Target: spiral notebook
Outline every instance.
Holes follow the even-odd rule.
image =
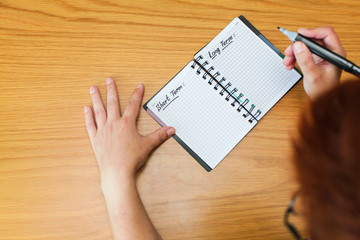
[[[288,71],[282,64],[283,56],[263,35],[242,16],[236,18],[228,25],[210,42],[195,54],[194,58],[144,105],[144,109],[162,126],[173,126],[176,130],[175,140],[189,153],[209,172],[216,167],[220,162],[246,135],[279,100],[303,77],[297,69]]]

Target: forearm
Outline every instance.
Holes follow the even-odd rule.
[[[126,239],[147,239],[155,240],[162,239],[154,227],[146,211],[138,193],[134,177],[118,176],[115,178],[103,180],[102,186],[107,206],[115,240]],[[112,182],[105,182],[110,181]]]
[[[100,168],[102,189],[104,194],[115,240],[126,239],[146,239],[157,240],[161,238],[155,229],[150,220],[142,203],[137,190],[135,180],[135,175],[137,171],[146,161],[151,152],[162,143],[171,137],[175,133],[175,129],[167,126],[159,129],[145,136],[139,134],[136,125],[136,120],[141,106],[141,102],[144,91],[144,86],[139,84],[125,109],[123,116],[121,116],[117,90],[115,81],[109,77],[106,81],[107,91],[107,106],[105,107],[100,95],[99,89],[93,85],[90,89],[90,93],[94,107],[84,106],[85,123],[96,159]]]

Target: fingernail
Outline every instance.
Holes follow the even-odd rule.
[[[96,90],[94,86],[93,86],[91,87],[90,88],[90,94],[91,94],[95,93]]]
[[[142,86],[142,84],[140,82],[137,87],[137,88],[141,88]]]
[[[297,54],[298,54],[304,51],[305,49],[305,45],[301,42],[295,42],[293,48],[294,48],[294,52]]]
[[[106,81],[106,85],[108,85],[112,83],[113,81],[113,79],[111,78],[107,78]]]
[[[87,106],[84,106],[84,113],[87,113],[88,111],[88,110]]]
[[[167,133],[169,137],[173,135],[174,135],[175,131],[175,129],[173,128],[171,128],[167,130]]]

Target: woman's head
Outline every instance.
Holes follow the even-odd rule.
[[[320,96],[304,110],[300,121],[298,138],[294,142],[294,164],[297,171],[297,178],[300,184],[303,201],[305,205],[305,216],[312,239],[360,239],[360,81],[348,81]]]

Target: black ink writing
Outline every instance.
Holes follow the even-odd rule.
[[[175,97],[179,91],[184,87],[182,85],[178,87],[170,92],[171,93],[173,97]]]
[[[208,53],[210,58],[213,59],[217,56],[220,55],[221,51],[220,52],[220,48],[218,48],[213,51],[209,51]]]
[[[179,97],[179,93],[183,88],[185,85],[183,82],[181,85],[171,90],[170,93],[165,95],[165,99],[161,101],[159,101],[156,105],[156,107],[159,113],[161,110],[165,110],[173,101]]]
[[[235,35],[232,35],[225,40],[221,41],[222,49],[223,50],[230,45],[233,41],[233,39]]]
[[[159,113],[161,110],[161,109],[165,107],[171,100],[167,94],[164,101],[159,101],[159,102],[156,106],[156,107]]]

